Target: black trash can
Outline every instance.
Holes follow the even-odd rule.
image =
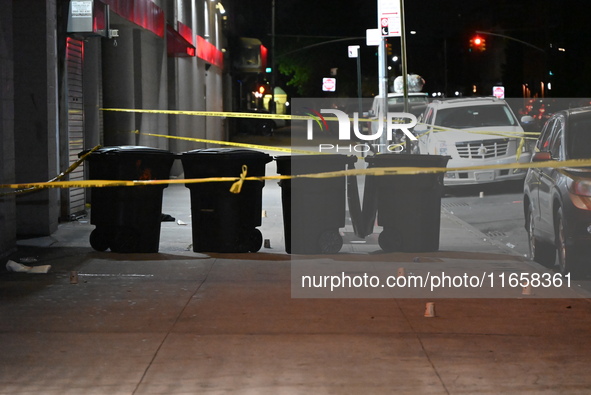
[[[185,184],[191,194],[191,202],[193,245],[193,252],[212,252],[233,253],[256,252],[261,248],[263,240],[262,234],[257,227],[261,225],[262,207],[262,192],[264,181],[251,181],[245,181],[239,194],[230,192],[233,181],[194,183]],[[181,158],[186,179],[197,178],[240,177],[244,164],[247,168],[247,177],[265,177],[265,166],[273,158],[265,153],[247,149],[215,148],[213,149],[200,149],[182,153]]]
[[[90,236],[90,244],[95,250],[102,251],[109,249],[114,252],[129,253],[149,253],[158,252],[160,238],[162,199],[163,191],[167,184],[159,185],[124,187],[91,187],[91,223],[96,226]],[[102,180],[143,180],[168,179],[175,155],[168,151],[150,147],[136,146],[117,146],[113,147],[103,147],[86,157],[89,164],[89,179]]]
[[[383,227],[378,240],[380,246],[384,251],[391,252],[395,251],[406,252],[424,252],[437,251],[439,248],[441,197],[443,193],[443,172],[435,173],[404,175],[367,176],[365,181],[362,216],[367,235],[372,233],[377,211],[378,225]],[[450,156],[399,154],[382,154],[365,158],[369,168],[384,167],[436,167],[445,168]]]
[[[343,241],[339,229],[345,226],[346,206],[346,177],[333,177],[331,178],[300,178],[281,180],[281,188],[284,228],[285,245],[287,253],[303,254],[327,254],[338,253],[342,247]],[[357,157],[335,154],[324,155],[304,155],[276,157],[277,171],[280,175],[300,175],[345,170],[357,161]]]

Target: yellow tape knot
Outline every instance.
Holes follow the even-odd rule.
[[[246,165],[242,165],[242,172],[240,175],[240,179],[233,184],[230,189],[230,192],[236,194],[241,192],[241,189],[247,175],[247,167]]]

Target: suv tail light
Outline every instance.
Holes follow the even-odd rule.
[[[583,210],[591,210],[591,181],[587,180],[571,180],[568,186],[570,196],[571,200],[576,207]]]

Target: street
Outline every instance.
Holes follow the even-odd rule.
[[[426,253],[383,253],[371,237],[364,243],[346,244],[340,254],[321,256],[287,255],[284,249],[282,210],[279,183],[271,181],[265,183],[263,198],[264,217],[261,231],[271,245],[254,254],[195,253],[191,249],[193,223],[188,189],[183,185],[171,185],[164,190],[163,210],[177,220],[162,223],[159,254],[98,252],[88,246],[88,235],[94,226],[83,220],[63,224],[53,240],[39,239],[26,246],[21,242],[20,258],[34,257],[39,264],[52,264],[49,274],[2,273],[1,302],[0,349],[4,362],[0,379],[5,394],[45,393],[140,394],[238,393],[274,394],[329,393],[357,394],[390,392],[432,394],[499,393],[556,393],[566,388],[569,393],[587,393],[591,383],[586,370],[590,309],[587,296],[578,289],[538,288],[533,297],[524,294],[521,285],[504,287],[500,281],[518,273],[540,273],[543,269],[521,257],[505,253],[452,215],[442,214],[441,251]],[[372,297],[365,293],[379,288],[354,287],[340,292],[364,292],[363,297],[312,297],[310,289],[301,297],[293,297],[293,269],[313,276],[321,268],[346,268],[351,277],[382,268],[396,280],[399,269],[406,269],[407,278],[445,272],[451,279],[483,277],[496,283],[485,290],[493,296],[484,298],[484,288],[462,289],[460,297],[437,297],[421,288],[400,290],[413,298]],[[495,193],[485,189],[482,199],[479,191],[443,198],[443,206],[488,231],[501,229],[509,236],[497,240],[526,246],[511,237],[522,230],[518,191]],[[428,303],[437,304],[433,315],[425,316]],[[276,174],[271,163],[266,174]],[[71,282],[73,271],[81,281]],[[461,210],[449,207],[454,202]],[[466,297],[468,291],[478,297]]]
[[[528,256],[528,248],[527,233],[524,227],[522,182],[518,182],[508,183],[489,184],[450,188],[446,188],[446,193],[442,200],[442,208],[473,226],[492,239],[524,256]]]
[[[523,195],[521,181],[508,183],[488,184],[450,188],[446,188],[446,192],[442,200],[442,209],[447,211],[477,229],[496,243],[525,257],[529,257],[528,236],[524,226]],[[578,286],[587,291],[591,290],[591,280],[588,275],[586,280],[577,281]],[[541,264],[533,263],[539,266],[540,270],[545,270]]]

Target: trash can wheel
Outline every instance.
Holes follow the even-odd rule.
[[[333,254],[338,253],[341,249],[343,245],[343,240],[338,230],[326,230],[321,233],[318,241],[321,253],[326,254]]]
[[[113,239],[110,244],[110,248],[112,252],[123,253],[136,252],[140,242],[141,241],[137,231],[131,228],[125,227],[121,227],[116,229]]]
[[[92,248],[97,251],[106,251],[110,247],[111,237],[112,233],[107,229],[96,227],[91,233],[89,237],[89,241]]]
[[[253,229],[249,229],[244,231],[244,237],[242,241],[243,245],[240,247],[241,251],[254,252],[258,252],[262,246],[263,242],[263,238],[262,234],[259,229],[255,228]]]
[[[400,237],[393,229],[388,228],[384,228],[380,234],[378,238],[378,243],[381,249],[386,252],[391,252],[400,251],[402,244]]]

